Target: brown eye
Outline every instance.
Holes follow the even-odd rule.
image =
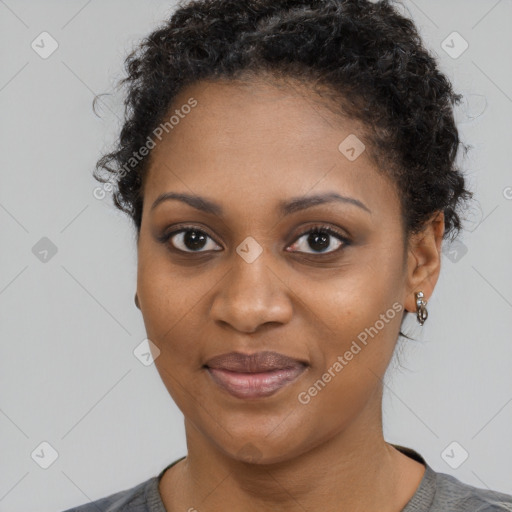
[[[190,226],[172,232],[166,235],[162,240],[163,242],[170,241],[171,245],[176,249],[183,252],[197,253],[198,252],[205,252],[211,250],[220,250],[215,247],[219,247],[211,238],[210,236],[203,231],[191,226]]]
[[[315,226],[307,231],[303,232],[291,247],[293,251],[302,252],[309,254],[330,254],[338,250],[342,246],[350,245],[350,241],[345,237],[330,227],[324,226]],[[312,249],[312,253],[307,251],[308,248]]]

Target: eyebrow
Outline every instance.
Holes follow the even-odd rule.
[[[371,214],[371,210],[363,203],[357,199],[341,195],[334,192],[328,192],[319,194],[294,198],[280,202],[278,207],[279,211],[282,216],[288,215],[317,205],[335,202],[340,202],[357,206]],[[219,216],[223,216],[223,210],[220,205],[206,198],[197,195],[182,193],[167,192],[160,195],[154,202],[151,207],[151,211],[155,209],[160,203],[170,200],[176,200],[181,201],[202,212],[213,214]]]

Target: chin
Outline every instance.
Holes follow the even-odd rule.
[[[288,435],[283,439],[269,439],[266,433],[262,433],[260,437],[251,436],[231,438],[228,445],[219,443],[218,445],[227,457],[237,461],[255,465],[269,465],[284,462],[301,454],[309,449],[309,444],[304,441],[304,445],[298,445],[294,446],[290,441],[290,436]]]

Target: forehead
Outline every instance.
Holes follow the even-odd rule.
[[[267,210],[282,199],[326,191],[335,191],[345,196],[357,198],[379,214],[399,215],[399,202],[394,183],[376,167],[363,145],[366,141],[361,123],[335,114],[319,101],[314,92],[301,84],[291,82],[287,83],[214,81],[196,83],[184,89],[175,99],[166,119],[173,117],[152,151],[144,189],[144,207],[165,191],[180,191],[207,196],[236,207]],[[352,147],[356,150],[347,153]]]

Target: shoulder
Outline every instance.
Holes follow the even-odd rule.
[[[475,487],[465,483],[450,475],[436,472],[436,491],[431,511],[441,511],[448,510],[452,511],[477,512],[512,512],[512,495],[506,494],[496,491]]]
[[[159,509],[150,508],[149,503],[154,500],[154,493],[158,491],[158,487],[157,477],[153,477],[135,486],[104,497],[95,501],[85,503],[76,507],[62,511],[65,512],[151,512]]]
[[[512,512],[512,495],[488,489],[484,489],[469,485],[450,475],[435,471],[418,452],[408,447],[391,444],[398,450],[424,465],[426,469],[422,480],[416,492],[402,512]]]
[[[70,509],[66,510],[62,512],[166,512],[158,487],[159,482],[166,470],[187,457],[182,456],[165,467],[159,474],[148,479],[132,487],[104,497],[95,501],[91,501]]]

